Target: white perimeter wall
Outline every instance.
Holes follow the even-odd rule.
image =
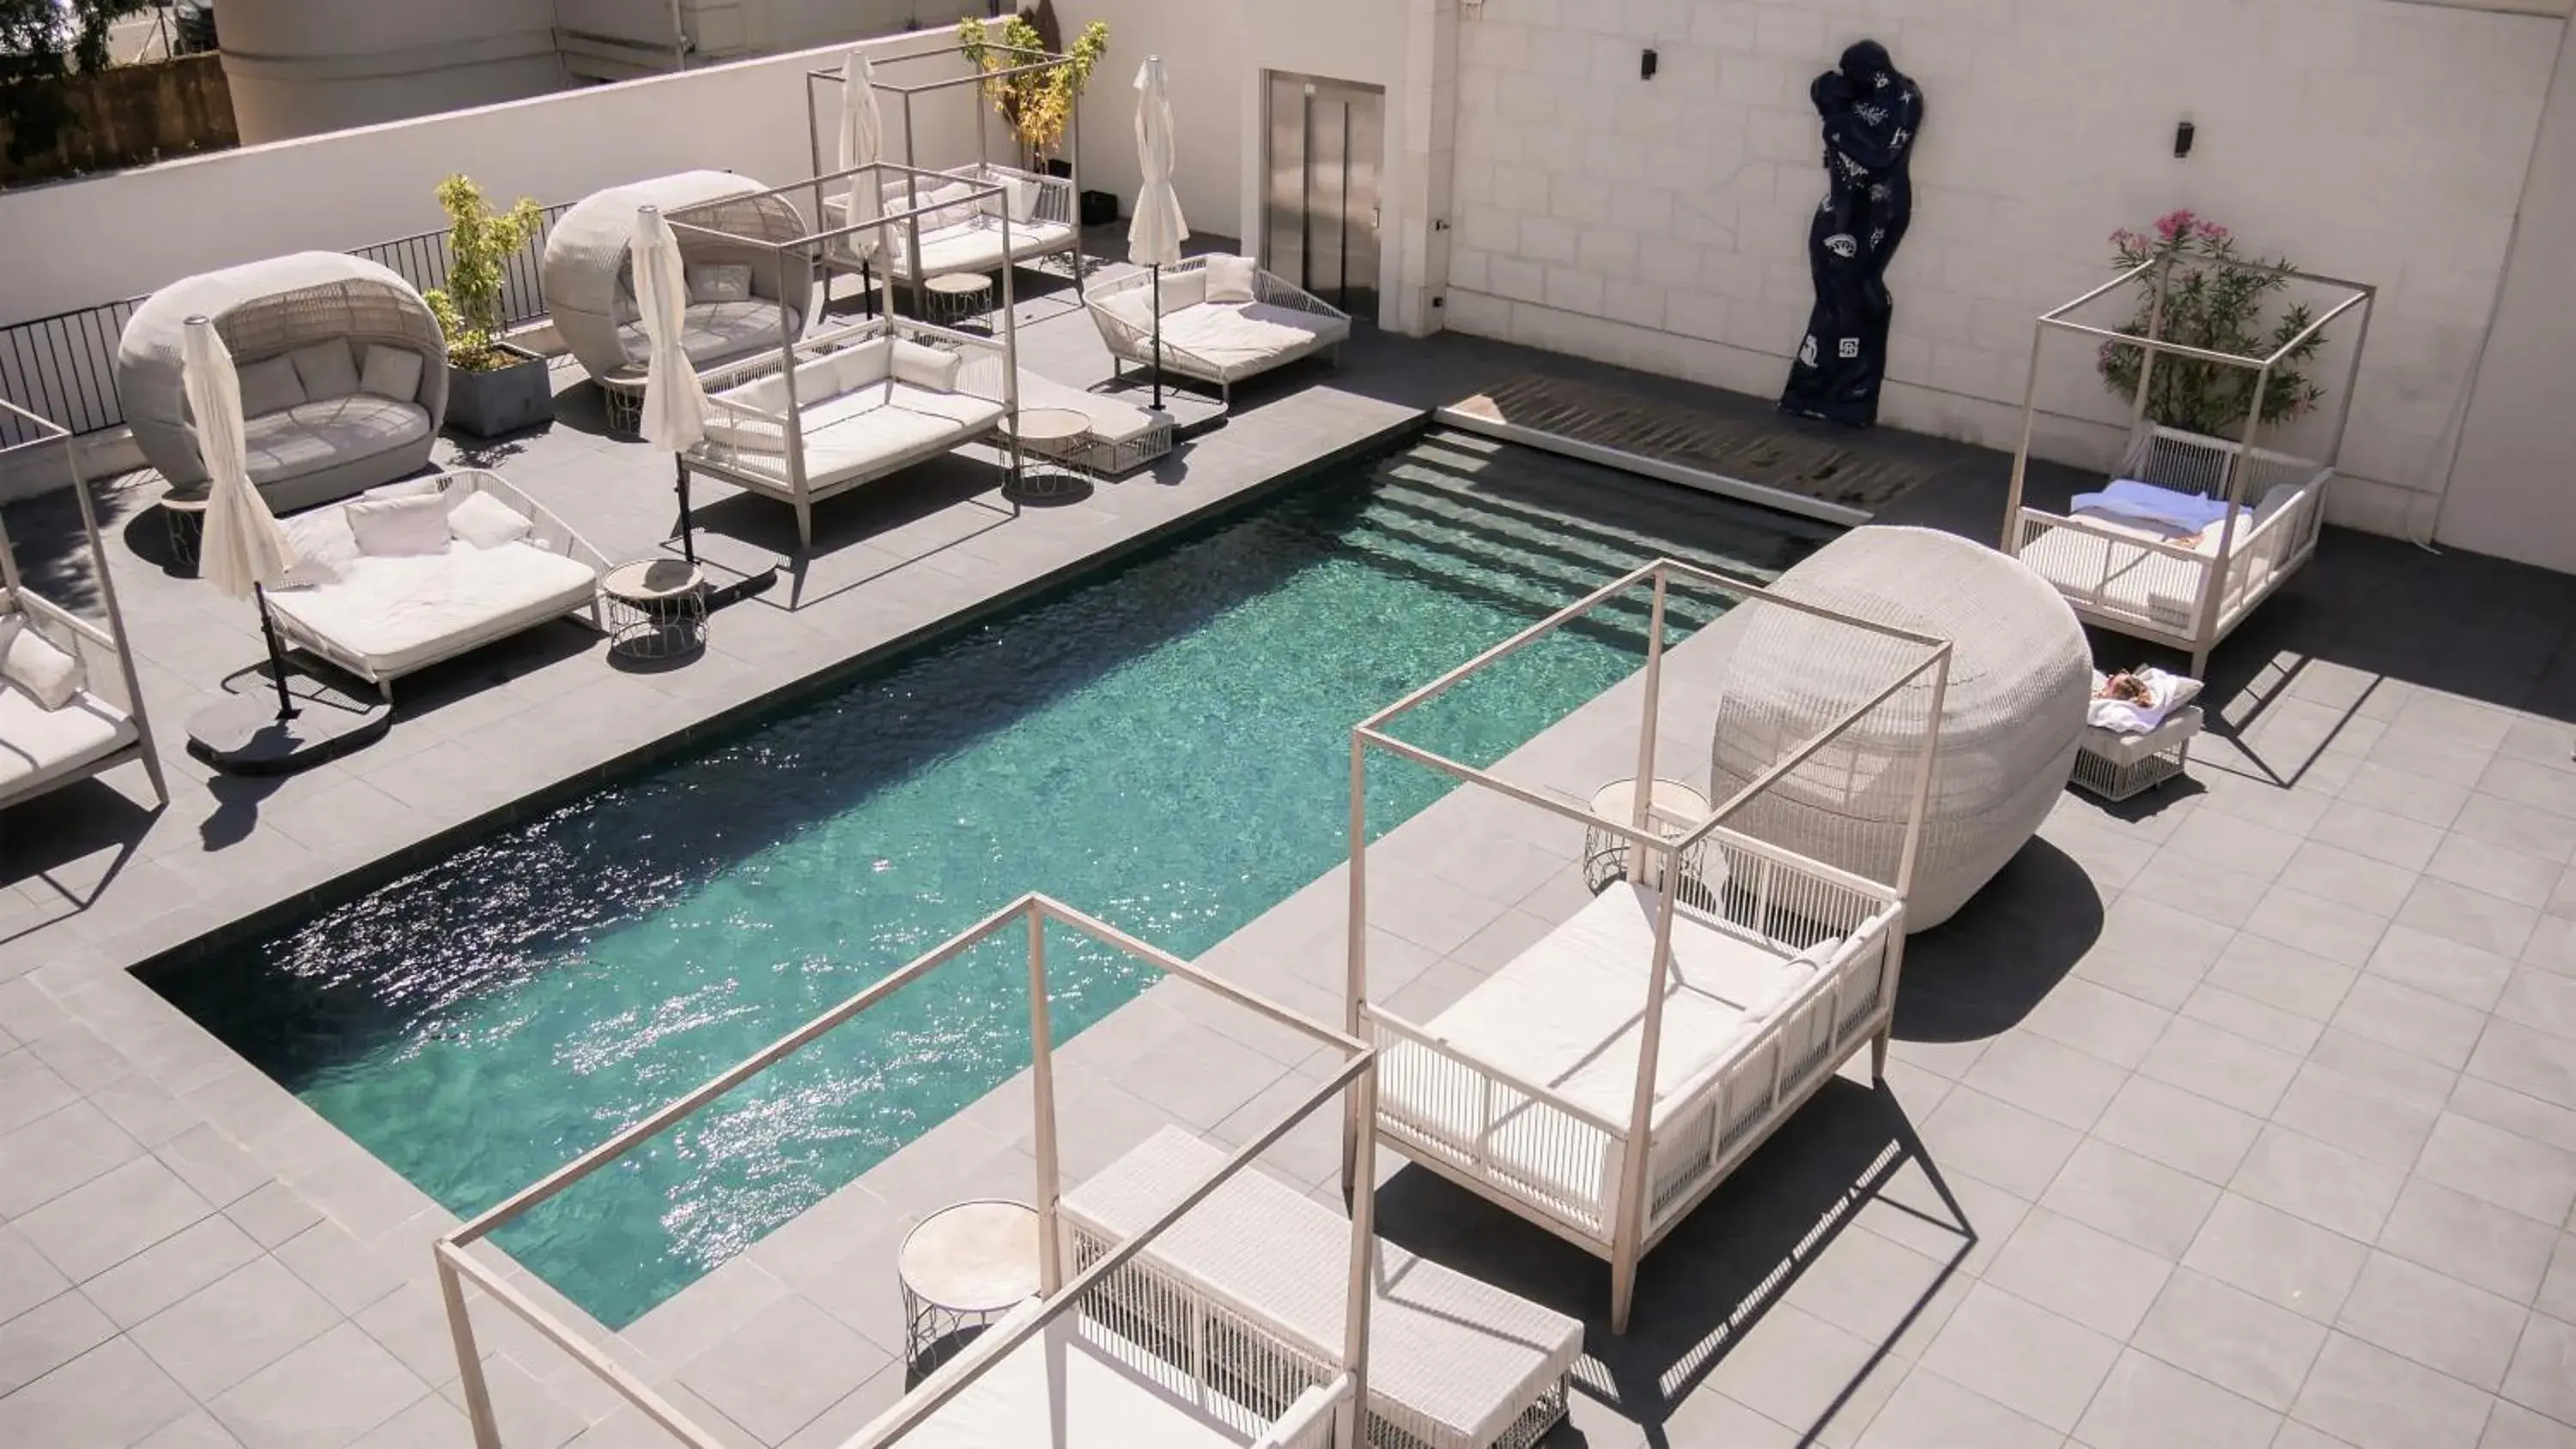
[[[2234,228],[2251,250],[2384,287],[2347,446],[2337,514],[2366,528],[2422,532],[2485,333],[2565,24],[2565,0],[2529,0],[2555,16],[2384,0],[2176,0],[2127,7],[2096,0],[1491,0],[1459,24],[1456,219],[1448,325],[1762,394],[1777,393],[1812,302],[1804,233],[1825,186],[1807,83],[1853,40],[1878,37],[1927,93],[1912,229],[1889,273],[1896,307],[1884,420],[1897,425],[2010,448],[2036,315],[2108,278],[2108,232],[2186,205]],[[2102,462],[2122,415],[2093,377],[2087,348],[2063,341],[2050,347],[2043,453]],[[2199,130],[2191,160],[2171,156],[2175,122],[2189,115]],[[1659,77],[1639,80],[1640,49],[1660,50]]]
[[[529,194],[546,203],[572,201],[605,186],[691,168],[730,169],[778,186],[812,174],[802,72],[838,66],[841,49],[776,57],[210,155],[88,179],[0,192],[0,325],[148,293],[183,276],[295,250],[352,248],[444,226],[431,191],[450,172],[466,171],[499,201]],[[921,116],[923,164],[941,167],[974,159],[973,112],[962,104]],[[947,45],[945,33],[866,42],[882,58]],[[833,119],[827,109],[821,122],[828,166]],[[914,61],[908,72],[929,75],[946,62]],[[901,135],[889,117],[889,144],[899,154]]]

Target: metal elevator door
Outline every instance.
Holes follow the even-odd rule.
[[[1266,268],[1361,319],[1374,321],[1377,312],[1384,94],[1381,88],[1299,75],[1271,73],[1267,93],[1267,183],[1262,254]]]

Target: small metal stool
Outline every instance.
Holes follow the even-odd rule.
[[[682,560],[661,559],[631,562],[615,568],[601,580],[600,591],[613,651],[635,659],[668,658],[704,649],[708,630],[707,591],[702,569]]]
[[[990,309],[993,286],[989,277],[974,273],[955,273],[929,278],[924,284],[928,320],[936,325],[954,328],[982,321]]]
[[[168,544],[173,561],[181,565],[192,566],[198,564],[209,494],[182,495],[175,492],[165,493],[159,501],[167,533]]]
[[[986,1326],[1040,1291],[1039,1217],[1030,1206],[1009,1200],[987,1199],[954,1204],[931,1214],[909,1232],[899,1249],[897,1267],[906,1323],[907,1365],[919,1366],[934,1347],[970,1328]]]
[[[1660,778],[1654,780],[1650,803],[1660,814],[1649,819],[1647,829],[1668,840],[1677,838],[1710,813],[1709,802],[1701,792],[1681,782]],[[1597,894],[1628,875],[1630,841],[1588,825],[1582,850],[1586,884]],[[1634,820],[1637,780],[1625,777],[1602,786],[1587,806],[1592,815],[1615,821]],[[1682,881],[1695,884],[1704,880],[1705,841],[1679,862]],[[1661,887],[1655,860],[1648,861],[1644,884]],[[1686,824],[1663,816],[1684,817]]]

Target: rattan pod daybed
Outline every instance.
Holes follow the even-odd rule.
[[[747,267],[747,296],[694,298],[686,311],[685,350],[701,374],[786,345],[802,333],[811,314],[812,266],[802,257],[736,238],[782,243],[803,237],[807,226],[786,197],[755,180],[721,171],[696,170],[658,177],[596,191],[565,212],[549,233],[540,275],[549,314],[567,349],[616,404],[631,407],[643,387],[647,343],[636,307],[630,252],[638,208],[653,205],[668,215],[686,211],[698,227],[675,233],[695,291],[710,267]]]
[[[1935,770],[1907,907],[1907,928],[1919,931],[1948,919],[2022,847],[2048,814],[2071,772],[2090,690],[2090,652],[2076,615],[2047,581],[2005,555],[1947,533],[1870,525],[1854,530],[1779,576],[1772,592],[1851,616],[1949,639],[1955,647],[1942,707]],[[1872,880],[1893,880],[1904,844],[1919,723],[1892,708],[1878,712],[1747,803],[1731,823],[1746,834]],[[1746,621],[1713,729],[1711,797],[1722,799],[1758,779],[1793,741],[1810,735],[1871,686],[1874,674],[1846,677],[1832,654],[1816,649],[1819,625],[1804,615],[1772,610]]]
[[[420,293],[394,271],[356,256],[318,251],[296,253],[185,278],[159,290],[134,311],[120,339],[115,366],[116,390],[145,460],[178,490],[203,485],[207,477],[183,395],[180,343],[184,323],[194,315],[211,318],[242,375],[250,478],[273,511],[285,512],[327,502],[412,473],[425,465],[445,412],[448,383],[443,336]]]

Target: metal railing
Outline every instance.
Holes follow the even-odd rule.
[[[109,302],[0,327],[0,397],[59,422],[77,436],[120,426],[126,419],[114,383],[114,362],[121,333],[143,296]],[[543,207],[537,231],[504,268],[503,303],[505,322],[515,328],[545,315],[540,271],[545,243],[553,225],[572,203]],[[424,292],[445,285],[450,263],[445,228],[354,249],[351,254],[382,264]],[[14,416],[0,412],[0,448],[31,441],[37,436]]]

